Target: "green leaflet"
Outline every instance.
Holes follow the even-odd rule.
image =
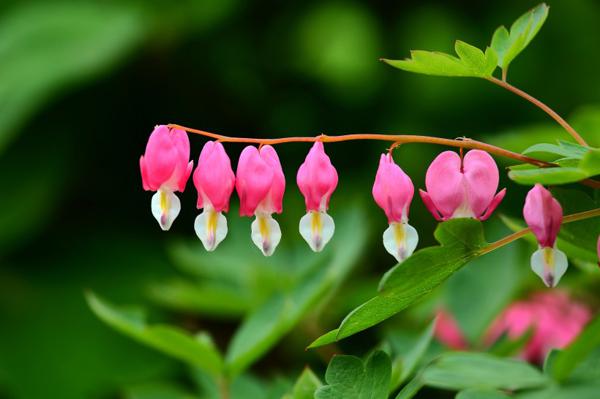
[[[320,337],[309,346],[311,348],[328,344],[349,336],[375,325],[392,316],[424,297],[472,259],[478,256],[487,244],[484,238],[481,222],[473,219],[454,219],[439,224],[435,232],[436,239],[440,242],[441,246],[429,247],[417,251],[409,258],[402,263],[395,266],[385,274],[380,283],[380,291],[378,295],[353,310],[342,322],[336,332],[332,331]]]
[[[487,353],[455,352],[449,352],[440,356],[420,371],[414,379],[401,390],[396,399],[413,397],[421,387],[426,386],[458,391],[476,389],[494,390],[498,389],[507,390],[514,390],[544,387],[550,385],[550,379],[534,367],[523,361],[496,357]]]
[[[497,57],[497,65],[505,71],[511,62],[521,53],[532,40],[541,28],[545,21],[548,15],[549,8],[544,2],[518,18],[512,25],[509,32],[504,26],[500,26],[494,33],[490,46],[496,51]]]
[[[88,304],[97,317],[110,326],[122,333],[144,344],[160,351],[168,355],[200,368],[213,375],[218,375],[222,369],[222,359],[220,353],[206,333],[201,333],[194,336],[178,328],[165,325],[150,325],[146,323],[144,315],[139,309],[119,309],[111,305],[89,291],[85,296]]]
[[[555,167],[541,168],[528,164],[517,165],[510,168],[509,177],[518,183],[523,184],[533,184],[537,183],[549,185],[556,184],[564,184],[576,182],[600,174],[600,149],[584,147],[577,144],[559,140],[558,145],[545,143],[536,144],[523,151],[523,154],[535,154],[535,156],[542,155],[542,158],[560,165]]]
[[[472,77],[486,78],[491,76],[496,67],[497,59],[495,51],[491,47],[486,48],[485,53],[473,46],[464,42],[457,40],[455,44],[455,50],[458,57],[444,53],[419,50],[415,50],[411,51],[411,58],[403,60],[395,60],[383,59],[383,61],[392,66],[406,71],[430,75],[443,76]]]
[[[328,366],[325,378],[327,385],[320,387],[315,394],[315,399],[336,399],[340,398],[349,399],[387,399],[389,394],[390,387],[391,367],[391,363],[388,355],[382,351],[375,351],[364,363],[361,359],[354,356],[340,355],[334,356]]]
[[[315,394],[316,390],[322,386],[322,384],[318,377],[308,368],[309,367],[305,368],[300,376],[296,382],[291,392],[285,395],[282,399],[313,399]]]

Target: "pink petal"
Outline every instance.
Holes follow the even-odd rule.
[[[246,146],[240,155],[236,175],[236,190],[240,199],[240,216],[252,216],[260,203],[264,200],[271,189],[275,173],[269,163],[262,159],[257,148],[253,146]]]
[[[506,193],[506,187],[499,192],[495,195],[492,201],[484,213],[479,219],[479,220],[483,221],[488,219],[496,208],[500,204]]]
[[[435,206],[429,195],[426,191],[419,189],[419,193],[426,207],[434,217],[436,220],[440,221],[444,220]]]
[[[557,200],[553,197],[551,193],[540,184],[536,184],[527,194],[523,211],[524,219],[536,237],[541,247],[553,247],[557,237],[562,221],[562,209]]]
[[[338,176],[336,171],[329,158],[324,151],[323,142],[317,141],[312,146],[304,162],[300,167],[297,174],[297,183],[301,192],[305,198],[305,202],[307,211],[323,211],[327,210],[330,198],[338,183]]]
[[[265,198],[265,203],[261,204],[265,211],[271,213],[282,213],[282,203],[285,190],[285,177],[277,154],[274,148],[269,145],[261,146],[260,153],[261,158],[270,166],[272,173],[272,183],[266,199]]]
[[[409,209],[414,193],[414,187],[410,178],[393,160],[390,154],[382,154],[380,160],[373,187],[372,193],[376,203],[383,209],[388,219],[388,223],[397,222],[406,222],[408,219]]]
[[[426,174],[426,184],[427,192],[432,203],[445,220],[453,216],[456,209],[460,207],[466,199],[463,178],[461,171],[461,160],[458,154],[452,151],[444,151],[436,157],[429,167]]]
[[[498,187],[499,179],[499,174],[497,166],[494,160],[487,152],[480,150],[472,150],[467,152],[463,160],[463,171],[466,182],[467,196],[470,208],[476,217],[481,215],[489,208]]]
[[[217,212],[228,211],[230,198],[235,185],[235,176],[232,169],[230,160],[222,144],[218,142],[208,141],[204,146],[200,154],[197,167],[194,173],[193,180],[198,192],[198,196],[197,207],[200,208],[209,205],[213,207]],[[211,204],[204,204],[205,197]]]
[[[144,156],[144,171],[146,186],[154,190],[164,187],[173,191],[177,190],[182,191],[189,176],[189,140],[185,131],[176,129],[171,130],[165,125],[156,126],[149,138]]]

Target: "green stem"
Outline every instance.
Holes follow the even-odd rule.
[[[577,142],[583,146],[589,146],[586,142],[576,130],[557,113],[548,106],[539,100],[520,89],[512,85],[505,81],[505,77],[503,75],[503,81],[492,76],[486,79],[489,81],[514,93],[532,103],[545,112],[565,129]]]
[[[480,253],[480,256],[490,252],[496,249],[500,248],[526,235],[531,232],[531,228],[526,228],[519,231],[509,235],[499,240],[492,243],[484,248]],[[586,219],[600,216],[600,207],[595,209],[581,212],[565,216],[563,219],[562,223],[565,224]]]

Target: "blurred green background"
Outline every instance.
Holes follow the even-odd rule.
[[[200,261],[205,255],[194,235],[195,191],[191,181],[182,197],[183,209],[170,234],[162,233],[150,213],[150,193],[142,191],[138,162],[154,124],[175,123],[236,136],[264,137],[368,132],[424,134],[447,137],[469,136],[519,151],[539,140],[568,137],[532,105],[482,80],[433,78],[405,73],[378,62],[378,58],[404,58],[412,48],[451,52],[456,38],[484,48],[496,26],[510,23],[537,1],[271,1],[214,0],[96,1],[5,0],[0,3],[0,341],[0,398],[109,398],[127,396],[129,387],[162,381],[178,381],[184,386],[192,384],[179,364],[110,330],[94,317],[84,302],[83,290],[91,289],[119,303],[149,303],[156,309],[178,308],[156,316],[194,330],[200,326],[211,331],[220,347],[229,340],[242,314],[265,298],[258,296],[239,308],[222,306],[227,300],[218,297],[210,304],[185,309],[157,293],[162,283],[177,275],[183,242]],[[600,145],[600,2],[594,0],[549,1],[551,17],[529,48],[512,64],[508,80],[545,101],[575,124],[591,144]],[[379,238],[387,220],[369,196],[380,152],[387,148],[384,142],[334,144],[326,148],[341,177],[330,206],[333,218],[359,203],[364,217],[351,228],[368,230],[367,246],[357,267],[322,317],[323,331],[335,325],[348,310],[375,291],[377,278],[395,262],[384,251]],[[294,175],[309,148],[302,143],[278,147],[288,182],[284,214],[277,218],[284,224],[282,248],[292,248],[296,261],[308,259],[309,247],[298,245],[297,220],[304,211]],[[272,380],[296,375],[306,362],[325,368],[318,356],[302,349],[319,331],[300,336],[293,334],[252,368],[258,377]],[[499,277],[510,288],[494,306],[496,310],[527,287],[540,288],[523,255],[513,262],[501,256],[498,262],[507,265]],[[396,161],[410,174],[416,187],[423,187],[426,166],[442,148],[408,144],[397,151]],[[411,209],[411,224],[419,230],[421,246],[433,243],[434,221],[417,197]],[[250,220],[238,218],[236,198],[228,218],[232,224],[231,245],[253,249],[249,234]],[[501,184],[510,188],[499,211],[519,217],[525,189],[503,179]],[[375,340],[370,332],[347,344],[348,351],[364,352]],[[506,232],[496,220],[488,224],[491,239]],[[194,161],[204,141],[201,137],[190,137]],[[448,285],[468,286],[469,274],[458,274]],[[417,315],[409,313],[395,318],[396,325],[407,325]],[[230,145],[226,147],[235,165],[241,146]],[[257,284],[266,294],[278,288],[272,278],[267,289]],[[597,280],[585,283],[589,293],[599,286]],[[428,313],[433,305],[424,305],[414,313]],[[575,270],[567,279],[584,280]],[[286,276],[285,266],[274,275]],[[481,325],[481,319],[462,322]]]

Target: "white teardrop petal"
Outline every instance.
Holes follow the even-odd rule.
[[[418,234],[416,230],[407,223],[402,223],[392,222],[383,234],[383,241],[385,249],[393,256],[395,257],[398,262],[401,262],[410,256],[416,248],[418,243]]]
[[[225,217],[221,212],[217,212],[212,209],[207,209],[205,208],[201,214],[196,217],[194,225],[195,230],[204,247],[208,251],[214,251],[217,247],[224,239],[228,233],[227,221]]]
[[[181,204],[179,199],[173,192],[164,190],[159,190],[152,196],[151,203],[151,207],[152,213],[156,220],[157,220],[163,231],[169,230],[173,222],[178,215],[181,209]]]
[[[264,214],[260,213],[256,215],[256,219],[251,223],[251,236],[252,240],[265,256],[271,256],[279,243],[281,239],[281,231],[277,222],[272,218],[270,214]]]
[[[547,287],[555,287],[559,282],[561,278],[565,273],[568,267],[568,261],[566,255],[561,251],[556,248],[547,247],[543,247],[534,252],[531,257],[531,268],[542,280]]]
[[[332,217],[325,212],[308,211],[301,219],[299,225],[299,230],[301,235],[305,240],[314,252],[320,252],[331,239],[333,236],[335,229],[335,224]]]

